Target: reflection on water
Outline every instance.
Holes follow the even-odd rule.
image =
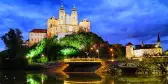
[[[138,76],[132,75],[114,76],[107,76],[109,77],[104,76],[100,76],[94,73],[66,73],[66,74],[62,72],[58,73],[38,72],[33,72],[15,71],[6,71],[4,72],[0,72],[0,84],[168,84],[168,76],[163,76],[159,77],[155,76]]]

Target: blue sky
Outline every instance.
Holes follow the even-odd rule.
[[[34,28],[46,28],[46,20],[52,16],[56,16],[54,17],[58,18],[58,13],[60,6],[61,3],[64,3],[64,5],[66,12],[70,14],[73,6],[73,4],[75,4],[78,12],[79,17],[79,21],[80,21],[84,18],[88,19],[91,23],[91,31],[97,34],[110,43],[120,43],[124,45],[129,42],[131,42],[134,44],[140,44],[143,39],[145,44],[146,43],[155,43],[157,38],[157,33],[160,32],[161,36],[161,43],[165,51],[166,50],[168,49],[168,0],[0,0],[0,31],[1,29],[0,35],[2,35],[7,32],[10,28],[19,28],[23,32],[24,40],[28,39],[28,33]],[[0,50],[6,49],[5,48],[5,47],[1,39],[0,42]]]

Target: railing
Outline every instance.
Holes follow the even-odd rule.
[[[119,63],[119,65],[117,66],[121,67],[125,68],[123,67],[135,68],[140,65],[138,64],[140,63]]]
[[[101,62],[103,61],[99,58],[68,58],[64,59],[64,62]]]

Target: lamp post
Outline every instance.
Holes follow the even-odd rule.
[[[111,61],[115,61],[114,60],[113,48],[110,48],[110,51],[112,54],[111,53],[112,57]]]
[[[97,49],[96,51],[98,55],[98,59],[99,57],[99,50]]]

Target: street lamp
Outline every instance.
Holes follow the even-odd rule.
[[[110,51],[112,54],[111,53],[112,57],[111,61],[114,61],[114,55],[113,48],[110,48]]]
[[[96,52],[98,53],[98,59],[99,57],[99,50],[97,48]]]
[[[40,55],[43,57],[44,57],[44,54]]]

